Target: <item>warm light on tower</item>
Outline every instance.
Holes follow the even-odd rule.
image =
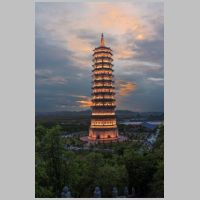
[[[92,117],[91,122],[88,139],[95,141],[116,141],[118,138],[118,132],[116,120],[115,109],[116,106],[115,101],[114,84],[112,72],[113,72],[112,55],[112,50],[108,47],[105,46],[105,42],[103,32],[101,36],[100,46],[94,49],[93,60],[94,63],[92,72],[93,72],[92,79],[93,77],[92,86]]]

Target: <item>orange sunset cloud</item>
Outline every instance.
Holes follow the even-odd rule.
[[[71,95],[72,97],[76,97],[80,99],[80,100],[75,101],[78,103],[79,103],[79,107],[82,108],[90,108],[88,107],[92,106],[92,102],[90,97],[86,96],[76,95]]]
[[[90,3],[91,2],[83,4],[87,12],[83,12],[77,13],[75,19],[69,19],[67,14],[65,15],[61,14],[54,17],[54,20],[45,25],[48,31],[55,36],[61,40],[65,48],[76,54],[71,56],[71,60],[76,63],[78,67],[85,69],[85,68],[90,66],[86,55],[89,55],[92,51],[94,47],[92,42],[92,38],[90,39],[80,35],[76,33],[86,30],[92,30],[92,34],[98,34],[104,32],[111,37],[117,38],[113,45],[108,38],[109,46],[113,46],[114,54],[116,60],[123,59],[129,59],[135,56],[136,54],[133,47],[136,40],[143,40],[147,39],[151,37],[153,31],[151,26],[144,21],[140,15],[138,15],[139,11],[132,4],[120,3],[115,4],[107,2],[102,2]],[[127,42],[127,37],[133,42]],[[71,29],[67,28],[71,26]]]
[[[79,101],[75,101],[77,102],[81,105],[78,105],[82,108],[90,108],[88,107],[92,106],[92,102],[89,100],[81,100]]]
[[[117,90],[118,95],[124,97],[122,96],[126,96],[133,92],[136,88],[136,84],[131,82],[121,81],[123,80],[118,80],[117,82],[116,80]]]

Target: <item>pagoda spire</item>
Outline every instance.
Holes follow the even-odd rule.
[[[105,42],[103,32],[101,35],[101,39],[100,46],[103,46],[101,47],[105,46]]]

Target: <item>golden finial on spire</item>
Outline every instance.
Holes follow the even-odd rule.
[[[100,47],[101,46],[105,46],[104,36],[102,32],[101,37]]]

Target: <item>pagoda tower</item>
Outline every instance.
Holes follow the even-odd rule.
[[[100,46],[94,49],[93,59],[94,65],[93,63],[92,77],[93,81],[92,82],[92,113],[88,139],[94,141],[100,142],[103,141],[114,141],[118,140],[118,132],[116,120],[115,109],[116,106],[115,101],[114,83],[113,78],[112,50],[108,47],[105,46],[105,42],[103,32],[101,36]]]

